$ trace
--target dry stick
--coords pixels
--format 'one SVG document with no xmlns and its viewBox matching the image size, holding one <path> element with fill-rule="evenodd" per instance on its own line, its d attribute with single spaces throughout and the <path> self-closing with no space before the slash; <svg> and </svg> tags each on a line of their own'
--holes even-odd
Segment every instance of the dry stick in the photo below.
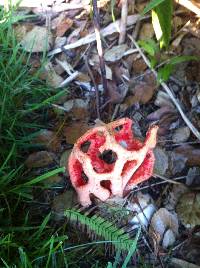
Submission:
<svg viewBox="0 0 200 268">
<path fill-rule="evenodd" d="M 174 179 L 170 179 L 163 176 L 159 174 L 154 173 L 153 176 L 154 177 L 159 178 L 167 182 L 174 184 L 183 184 L 183 183 L 175 181 Z M 182 179 L 186 177 L 184 176 L 180 178 L 182 178 Z"/>
<path fill-rule="evenodd" d="M 31 0 L 22 0 L 20 1 L 16 0 L 14 1 L 12 0 L 12 4 L 8 3 L 10 7 L 11 6 L 16 6 L 16 5 L 20 7 L 29 8 L 35 8 L 46 7 L 46 9 L 53 9 L 53 11 L 57 11 L 57 12 L 61 11 L 77 9 L 83 9 L 89 7 L 89 5 L 79 4 L 64 3 L 57 5 L 53 5 L 53 1 L 47 1 L 39 0 L 35 1 Z M 0 6 L 4 6 L 4 1 L 6 0 L 0 0 Z M 48 6 L 52 5 L 52 8 Z M 8 2 L 10 2 L 9 0 Z"/>
<path fill-rule="evenodd" d="M 76 71 L 73 73 L 62 82 L 59 86 L 60 87 L 64 87 L 75 79 L 79 74 L 79 73 L 80 72 Z"/>
<path fill-rule="evenodd" d="M 138 20 L 133 31 L 132 35 L 135 40 L 137 40 L 140 28 L 141 24 L 141 22 L 142 21 Z"/>
<path fill-rule="evenodd" d="M 121 16 L 120 30 L 119 39 L 118 43 L 119 45 L 124 43 L 126 34 L 127 19 L 128 9 L 128 1 L 126 0 L 122 0 Z"/>
<path fill-rule="evenodd" d="M 87 55 L 84 56 L 86 68 L 87 68 L 89 75 L 93 83 L 95 89 L 96 99 L 96 107 L 97 117 L 100 121 L 100 103 L 99 92 L 98 87 L 95 80 L 91 69 L 88 62 L 89 55 L 90 57 L 91 48 L 90 48 Z"/>
<path fill-rule="evenodd" d="M 60 12 L 77 9 L 90 10 L 90 3 L 88 0 L 85 4 L 83 0 L 82 3 L 72 3 L 74 1 L 71 1 L 71 3 L 61 3 L 54 4 L 54 2 L 53 0 L 47 1 L 49 0 L 39 0 L 35 1 L 31 0 L 20 0 L 22 1 L 16 0 L 12 0 L 12 2 L 10 5 L 10 0 L 6 0 L 7 1 L 8 1 L 9 6 L 16 6 L 27 8 L 39 8 L 44 7 L 44 10 L 47 11 Z M 98 7 L 103 7 L 104 5 L 103 0 L 101 4 L 100 0 L 98 3 Z M 2 0 L 0 0 L 0 6 L 4 6 L 4 4 L 5 0 Z"/>
<path fill-rule="evenodd" d="M 197 15 L 200 16 L 200 3 L 195 3 L 194 1 L 188 0 L 175 0 L 177 3 L 183 6 L 193 12 Z"/>
<path fill-rule="evenodd" d="M 93 0 L 93 20 L 96 37 L 97 49 L 99 57 L 100 65 L 101 74 L 103 87 L 104 91 L 104 93 L 106 96 L 108 92 L 107 85 L 106 74 L 105 63 L 103 55 L 102 42 L 101 43 L 100 29 L 100 25 L 99 21 L 100 21 L 97 4 L 97 0 Z"/>
<path fill-rule="evenodd" d="M 96 39 L 95 33 L 91 33 L 93 34 L 89 34 L 86 36 L 73 43 L 69 44 L 66 45 L 62 48 L 57 48 L 53 50 L 48 53 L 48 56 L 51 56 L 59 53 L 63 51 L 63 48 L 66 50 L 67 50 L 79 47 L 84 45 L 89 44 L 95 41 Z M 120 20 L 118 20 L 110 24 L 101 30 L 101 36 L 105 37 L 114 33 L 119 32 Z M 127 26 L 130 26 L 136 23 L 142 17 L 139 15 L 132 15 L 127 17 Z"/>
<path fill-rule="evenodd" d="M 169 96 L 174 104 L 178 110 L 182 118 L 195 136 L 200 140 L 200 133 L 197 129 L 190 121 L 186 116 L 183 111 L 178 101 L 174 96 L 170 89 L 167 85 L 166 83 L 162 82 L 161 81 L 161 85 Z M 154 68 L 151 69 L 151 66 L 149 61 L 140 48 L 134 39 L 129 34 L 129 37 L 134 44 L 138 51 L 141 55 L 146 64 L 152 71 L 156 78 L 158 75 Z"/>
</svg>

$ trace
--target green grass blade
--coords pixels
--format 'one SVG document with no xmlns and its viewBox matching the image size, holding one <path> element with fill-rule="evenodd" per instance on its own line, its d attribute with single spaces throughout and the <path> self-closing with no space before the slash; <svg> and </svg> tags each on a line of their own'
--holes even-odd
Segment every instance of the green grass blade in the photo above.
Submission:
<svg viewBox="0 0 200 268">
<path fill-rule="evenodd" d="M 137 248 L 137 243 L 141 232 L 141 228 L 139 228 L 138 232 L 135 239 L 134 240 L 129 251 L 127 256 L 126 257 L 122 266 L 122 268 L 126 268 L 128 264 L 128 263 L 135 252 Z"/>
</svg>

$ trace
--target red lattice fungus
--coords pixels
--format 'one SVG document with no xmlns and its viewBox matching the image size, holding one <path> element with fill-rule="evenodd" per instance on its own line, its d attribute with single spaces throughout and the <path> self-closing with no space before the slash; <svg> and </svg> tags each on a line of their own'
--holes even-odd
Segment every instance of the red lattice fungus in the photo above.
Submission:
<svg viewBox="0 0 200 268">
<path fill-rule="evenodd" d="M 75 144 L 69 159 L 69 172 L 71 181 L 78 194 L 80 202 L 83 206 L 87 206 L 91 204 L 90 194 L 92 194 L 101 200 L 104 201 L 112 196 L 119 196 L 121 197 L 128 192 L 137 184 L 148 179 L 152 175 L 154 163 L 154 157 L 152 149 L 156 146 L 156 139 L 158 127 L 154 126 L 150 127 L 147 133 L 144 143 L 141 142 L 133 137 L 131 126 L 133 121 L 127 118 L 123 118 L 103 126 L 96 127 L 84 134 Z"/>
</svg>

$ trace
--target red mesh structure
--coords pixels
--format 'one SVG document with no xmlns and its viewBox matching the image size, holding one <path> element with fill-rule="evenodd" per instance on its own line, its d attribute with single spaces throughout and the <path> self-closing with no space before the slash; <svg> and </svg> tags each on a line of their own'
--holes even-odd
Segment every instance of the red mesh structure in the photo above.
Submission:
<svg viewBox="0 0 200 268">
<path fill-rule="evenodd" d="M 86 132 L 75 144 L 69 159 L 68 163 L 70 178 L 73 186 L 77 191 L 80 202 L 83 206 L 87 206 L 91 204 L 91 194 L 103 201 L 112 196 L 119 196 L 121 197 L 139 183 L 148 179 L 152 175 L 154 163 L 155 160 L 152 149 L 156 146 L 156 140 L 158 128 L 157 126 L 150 127 L 146 135 L 146 140 L 142 142 L 133 137 L 132 128 L 132 121 L 128 118 L 123 118 L 102 126 L 96 127 Z"/>
</svg>

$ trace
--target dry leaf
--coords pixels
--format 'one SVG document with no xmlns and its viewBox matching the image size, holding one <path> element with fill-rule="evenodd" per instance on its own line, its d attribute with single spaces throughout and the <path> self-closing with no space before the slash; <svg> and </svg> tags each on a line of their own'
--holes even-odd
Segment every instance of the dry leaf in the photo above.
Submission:
<svg viewBox="0 0 200 268">
<path fill-rule="evenodd" d="M 185 156 L 180 154 L 173 151 L 169 151 L 168 153 L 169 157 L 169 167 L 168 171 L 170 175 L 170 176 L 177 175 L 175 174 L 179 173 L 185 168 L 187 159 Z"/>
<path fill-rule="evenodd" d="M 65 129 L 66 142 L 72 144 L 74 144 L 80 136 L 81 137 L 87 130 L 91 129 L 90 128 L 86 122 L 80 121 L 73 121 L 72 123 L 68 125 Z"/>
<path fill-rule="evenodd" d="M 178 201 L 181 195 L 182 195 L 187 192 L 188 192 L 188 188 L 183 184 L 173 184 L 172 190 L 171 188 L 170 190 L 164 201 L 164 204 L 165 208 L 169 210 L 170 211 L 174 211 Z"/>
<path fill-rule="evenodd" d="M 170 131 L 170 126 L 171 126 L 173 122 L 177 121 L 178 117 L 178 115 L 172 111 L 171 113 L 167 113 L 163 115 L 161 119 L 159 121 L 159 128 L 158 133 L 160 136 L 165 135 Z"/>
<path fill-rule="evenodd" d="M 76 78 L 77 81 L 82 82 L 86 82 L 86 83 L 91 81 L 91 79 L 88 74 L 81 72 L 79 72 L 78 76 Z"/>
<path fill-rule="evenodd" d="M 54 163 L 55 156 L 54 154 L 47 151 L 38 151 L 40 152 L 35 152 L 28 156 L 28 157 L 25 162 L 25 165 L 29 168 L 33 168 L 44 167 L 49 165 L 53 163 Z"/>
<path fill-rule="evenodd" d="M 34 138 L 33 142 L 39 144 L 43 145 L 44 146 L 50 150 L 53 151 L 59 151 L 61 148 L 61 141 L 59 137 L 57 136 L 55 132 L 46 129 L 42 129 L 44 130 L 41 130 L 37 136 L 37 137 Z"/>
<path fill-rule="evenodd" d="M 111 103 L 116 104 L 121 103 L 123 101 L 123 97 L 119 92 L 117 88 L 117 86 L 115 82 L 116 81 L 109 80 L 108 82 L 107 80 L 108 94 L 110 99 L 109 99 Z"/>
<path fill-rule="evenodd" d="M 140 31 L 139 35 L 139 39 L 141 40 L 145 40 L 152 39 L 154 35 L 154 30 L 152 24 L 153 23 L 143 23 L 143 24 Z"/>
<path fill-rule="evenodd" d="M 158 109 L 154 112 L 153 112 L 147 116 L 147 120 L 153 121 L 157 121 L 161 119 L 163 115 L 168 114 L 170 113 L 171 115 L 172 109 L 170 106 L 164 106 Z"/>
<path fill-rule="evenodd" d="M 114 46 L 109 50 L 106 51 L 104 55 L 104 57 L 105 61 L 114 62 L 119 60 L 123 57 L 125 52 L 127 49 L 128 48 L 126 44 L 121 45 L 115 46 Z"/>
<path fill-rule="evenodd" d="M 175 153 L 176 152 L 184 156 L 185 158 L 186 156 L 187 161 L 187 165 L 192 166 L 200 166 L 200 149 L 196 149 L 192 146 L 188 145 L 183 145 L 178 147 L 175 149 Z"/>
<path fill-rule="evenodd" d="M 52 29 L 56 30 L 56 36 L 61 37 L 65 34 L 65 32 L 71 28 L 73 24 L 73 20 L 69 18 L 67 18 L 65 13 L 64 12 L 62 13 L 56 18 L 52 21 Z"/>
<path fill-rule="evenodd" d="M 47 30 L 47 28 L 39 26 L 34 26 L 32 30 L 26 33 L 24 37 L 22 39 L 20 43 L 25 50 L 29 52 L 42 52 L 46 50 L 49 51 L 53 43 L 53 38 L 52 33 Z"/>
<path fill-rule="evenodd" d="M 22 23 L 18 25 L 13 27 L 14 29 L 15 36 L 17 41 L 20 42 L 21 42 L 21 41 L 25 36 L 27 33 L 28 32 L 32 30 L 34 26 L 33 24 L 29 23 Z"/>
<path fill-rule="evenodd" d="M 194 22 L 190 22 L 188 26 L 187 27 L 187 28 L 190 33 L 198 38 L 200 38 L 200 19 L 198 19 L 198 20 Z"/>
<path fill-rule="evenodd" d="M 80 99 L 72 99 L 74 100 L 69 100 L 64 103 L 63 105 L 66 111 L 70 112 L 70 115 L 75 118 L 78 119 L 83 119 L 87 118 L 88 114 L 89 114 L 88 107 L 89 102 L 86 98 L 86 100 Z"/>
<path fill-rule="evenodd" d="M 173 19 L 172 24 L 173 22 L 173 30 L 175 34 L 176 34 L 181 27 L 185 24 L 185 22 L 183 18 L 179 16 L 174 16 Z"/>
<path fill-rule="evenodd" d="M 48 84 L 53 87 L 58 88 L 64 80 L 63 79 L 63 78 L 56 73 L 53 66 L 51 62 L 50 62 L 45 65 L 46 74 L 46 78 L 47 84 Z"/>
<path fill-rule="evenodd" d="M 165 175 L 169 166 L 169 158 L 167 153 L 164 149 L 157 147 L 154 150 L 154 154 L 156 161 L 155 159 L 154 172 L 155 174 L 164 175 Z"/>
<path fill-rule="evenodd" d="M 143 76 L 143 81 L 138 81 L 134 79 L 129 81 L 129 89 L 130 91 L 133 95 L 130 105 L 137 103 L 145 104 L 151 100 L 153 96 L 156 89 L 157 89 L 157 85 L 156 81 L 155 76 L 150 74 L 147 74 Z"/>
<path fill-rule="evenodd" d="M 198 192 L 187 192 L 181 196 L 178 202 L 176 209 L 176 211 L 181 221 L 186 227 L 191 228 L 195 227 L 196 225 L 200 225 L 200 193 Z"/>
<path fill-rule="evenodd" d="M 200 168 L 198 167 L 192 167 L 194 168 L 189 168 L 186 179 L 186 185 L 200 185 L 200 179 L 199 181 L 200 173 Z"/>
<path fill-rule="evenodd" d="M 76 193 L 72 190 L 67 190 L 67 191 L 61 194 L 56 196 L 53 201 L 52 205 L 52 209 L 55 214 L 54 213 L 55 219 L 56 220 L 58 221 L 64 218 L 64 213 L 66 209 L 69 209 L 73 207 L 77 204 L 77 197 Z"/>
<path fill-rule="evenodd" d="M 154 85 L 148 84 L 145 82 L 140 82 L 133 87 L 131 83 L 130 84 L 130 90 L 133 94 L 134 95 L 130 98 L 129 99 L 129 104 L 132 105 L 136 103 L 138 103 L 145 104 L 151 100 L 153 96 L 156 89 L 156 86 Z"/>
<path fill-rule="evenodd" d="M 190 135 L 190 130 L 187 126 L 185 127 L 181 127 L 175 130 L 175 131 L 172 137 L 173 143 L 178 143 L 185 142 L 189 139 Z"/>
<path fill-rule="evenodd" d="M 147 66 L 143 59 L 141 58 L 134 60 L 132 63 L 133 74 L 135 75 L 136 74 L 140 74 L 144 73 L 144 72 L 147 68 Z"/>
<path fill-rule="evenodd" d="M 140 13 L 142 13 L 147 3 L 145 2 L 147 1 L 136 1 L 135 4 L 135 9 Z"/>
<path fill-rule="evenodd" d="M 88 107 L 88 102 L 89 104 L 88 100 L 79 99 L 75 99 L 74 101 L 74 105 L 72 111 L 71 111 L 73 115 L 74 118 L 79 119 L 85 119 L 87 118 L 89 114 Z"/>
<path fill-rule="evenodd" d="M 173 103 L 172 103 L 170 98 L 167 93 L 163 92 L 164 91 L 159 90 L 157 94 L 156 99 L 154 103 L 155 105 L 160 107 L 167 106 L 172 108 L 173 110 L 174 108 L 174 107 Z"/>
</svg>

